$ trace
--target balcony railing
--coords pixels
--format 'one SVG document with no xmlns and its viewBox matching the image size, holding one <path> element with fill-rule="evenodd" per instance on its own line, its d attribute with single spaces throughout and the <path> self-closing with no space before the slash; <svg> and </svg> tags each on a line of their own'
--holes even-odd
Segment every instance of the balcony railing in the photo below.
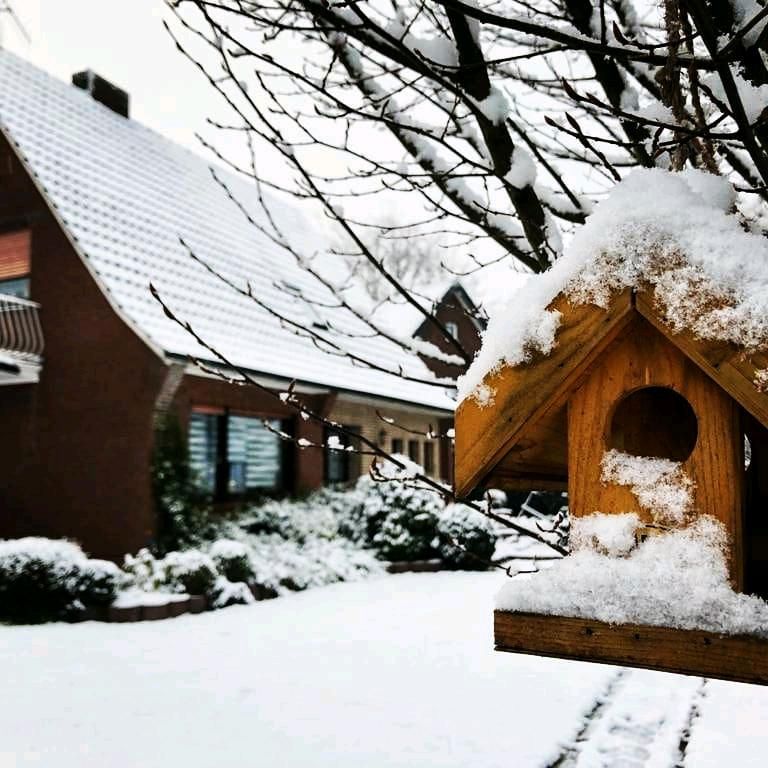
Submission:
<svg viewBox="0 0 768 768">
<path fill-rule="evenodd" d="M 44 348 L 43 335 L 38 313 L 39 307 L 37 303 L 10 295 L 0 294 L 0 354 L 9 353 L 15 358 L 31 362 L 39 362 Z"/>
</svg>

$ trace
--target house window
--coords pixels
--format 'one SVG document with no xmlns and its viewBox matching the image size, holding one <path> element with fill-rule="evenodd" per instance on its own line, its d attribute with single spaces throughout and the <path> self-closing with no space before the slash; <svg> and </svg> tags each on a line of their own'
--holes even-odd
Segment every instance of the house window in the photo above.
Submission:
<svg viewBox="0 0 768 768">
<path fill-rule="evenodd" d="M 227 430 L 227 456 L 228 472 L 227 491 L 229 495 L 241 495 L 251 491 L 274 491 L 282 486 L 282 441 L 278 433 L 281 429 L 281 422 L 277 420 L 265 420 L 258 418 L 239 416 L 229 416 Z"/>
<path fill-rule="evenodd" d="M 394 454 L 403 454 L 403 440 L 399 438 L 393 438 L 391 445 L 391 452 Z"/>
<path fill-rule="evenodd" d="M 284 443 L 276 432 L 282 429 L 280 420 L 264 420 L 260 418 L 228 414 L 222 410 L 201 408 L 193 411 L 190 417 L 188 441 L 190 464 L 198 488 L 218 499 L 235 498 L 278 490 L 285 486 Z"/>
<path fill-rule="evenodd" d="M 434 443 L 430 442 L 425 442 L 423 448 L 423 466 L 426 474 L 430 476 L 434 475 L 435 466 L 434 455 Z"/>
<path fill-rule="evenodd" d="M 410 460 L 418 464 L 420 460 L 419 440 L 408 440 L 408 456 Z"/>
<path fill-rule="evenodd" d="M 0 281 L 0 294 L 8 295 L 20 298 L 29 299 L 30 282 L 28 277 L 27 277 Z"/>
<path fill-rule="evenodd" d="M 193 412 L 190 418 L 188 438 L 190 468 L 193 474 L 195 484 L 200 490 L 213 494 L 216 487 L 216 478 L 219 414 L 206 412 Z"/>
<path fill-rule="evenodd" d="M 324 434 L 325 454 L 325 484 L 334 484 L 345 483 L 356 479 L 361 474 L 360 449 L 359 439 L 332 428 L 326 428 Z M 344 425 L 345 431 L 359 434 L 361 427 Z M 350 447 L 354 450 L 330 450 L 333 445 L 343 446 L 345 448 Z"/>
<path fill-rule="evenodd" d="M 447 331 L 454 339 L 458 339 L 458 323 L 451 321 L 449 321 L 444 324 Z"/>
<path fill-rule="evenodd" d="M 0 294 L 10 295 L 22 298 L 29 298 L 29 286 L 31 235 L 30 230 L 19 230 L 14 232 L 0 233 Z"/>
</svg>

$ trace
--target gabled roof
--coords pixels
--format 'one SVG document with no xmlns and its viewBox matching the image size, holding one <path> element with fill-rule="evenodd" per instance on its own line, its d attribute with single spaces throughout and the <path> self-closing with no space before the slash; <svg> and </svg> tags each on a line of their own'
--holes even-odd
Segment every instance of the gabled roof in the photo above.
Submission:
<svg viewBox="0 0 768 768">
<path fill-rule="evenodd" d="M 734 343 L 701 340 L 689 331 L 673 332 L 655 308 L 652 288 L 635 291 L 627 290 L 613 297 L 607 309 L 588 304 L 572 304 L 564 294 L 557 296 L 547 309 L 562 313 L 555 346 L 549 355 L 540 354 L 517 366 L 504 366 L 486 375 L 483 382 L 493 393 L 491 401 L 483 404 L 470 397 L 462 401 L 456 412 L 456 489 L 459 496 L 467 495 L 493 475 L 496 480 L 517 476 L 530 483 L 541 476 L 543 488 L 563 479 L 567 423 L 564 417 L 564 406 L 583 379 L 585 373 L 634 318 L 641 316 L 723 389 L 762 425 L 768 428 L 768 392 L 761 391 L 756 383 L 758 371 L 768 368 L 768 355 L 758 352 L 747 354 Z"/>
<path fill-rule="evenodd" d="M 58 80 L 5 50 L 0 52 L 0 124 L 115 310 L 155 349 L 165 354 L 211 358 L 186 332 L 167 318 L 147 289 L 151 280 L 172 309 L 207 341 L 237 365 L 259 373 L 448 410 L 453 408 L 452 396 L 445 388 L 410 382 L 320 350 L 312 340 L 295 335 L 247 297 L 239 295 L 189 256 L 180 238 L 206 263 L 242 286 L 249 281 L 255 295 L 282 314 L 310 326 L 318 320 L 296 296 L 296 292 L 326 300 L 316 281 L 294 263 L 293 258 L 256 230 L 213 177 L 209 162 L 141 125 L 116 114 L 92 99 L 88 93 Z M 393 371 L 402 368 L 417 378 L 434 379 L 420 358 L 381 338 L 370 338 L 370 330 L 348 313 L 334 312 L 333 323 L 346 348 Z M 292 203 L 272 197 L 269 209 L 306 255 L 316 253 L 322 234 Z M 253 184 L 218 167 L 215 171 L 254 218 L 264 220 Z"/>
<path fill-rule="evenodd" d="M 457 281 L 453 281 L 443 293 L 441 297 L 435 304 L 437 306 L 454 304 L 461 307 L 478 331 L 482 331 L 486 324 L 483 318 L 482 311 L 474 302 L 462 284 Z M 413 335 L 419 337 L 427 331 L 427 320 L 421 320 L 418 325 Z"/>
</svg>

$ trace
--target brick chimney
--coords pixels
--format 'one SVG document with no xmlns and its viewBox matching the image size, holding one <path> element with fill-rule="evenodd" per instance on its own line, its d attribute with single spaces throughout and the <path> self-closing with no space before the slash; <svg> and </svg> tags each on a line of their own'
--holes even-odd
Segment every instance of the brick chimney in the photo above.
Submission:
<svg viewBox="0 0 768 768">
<path fill-rule="evenodd" d="M 93 71 L 89 69 L 74 74 L 71 81 L 75 86 L 88 92 L 97 101 L 123 117 L 129 118 L 129 94 L 111 83 Z"/>
</svg>

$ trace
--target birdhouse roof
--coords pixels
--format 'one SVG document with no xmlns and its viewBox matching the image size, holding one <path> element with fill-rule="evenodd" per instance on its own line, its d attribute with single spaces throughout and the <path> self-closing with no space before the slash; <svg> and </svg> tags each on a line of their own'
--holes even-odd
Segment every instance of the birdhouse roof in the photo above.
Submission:
<svg viewBox="0 0 768 768">
<path fill-rule="evenodd" d="M 467 494 L 490 478 L 498 481 L 524 474 L 528 486 L 540 476 L 540 488 L 548 488 L 553 479 L 565 481 L 567 442 L 566 402 L 605 350 L 636 317 L 646 321 L 710 377 L 762 425 L 768 427 L 768 244 L 763 237 L 744 231 L 733 210 L 734 196 L 726 181 L 699 173 L 675 174 L 659 171 L 640 171 L 629 177 L 600 205 L 571 244 L 567 255 L 546 275 L 531 277 L 524 296 L 516 295 L 508 310 L 492 317 L 480 354 L 460 385 L 461 402 L 456 417 L 456 483 L 458 494 Z"/>
</svg>

